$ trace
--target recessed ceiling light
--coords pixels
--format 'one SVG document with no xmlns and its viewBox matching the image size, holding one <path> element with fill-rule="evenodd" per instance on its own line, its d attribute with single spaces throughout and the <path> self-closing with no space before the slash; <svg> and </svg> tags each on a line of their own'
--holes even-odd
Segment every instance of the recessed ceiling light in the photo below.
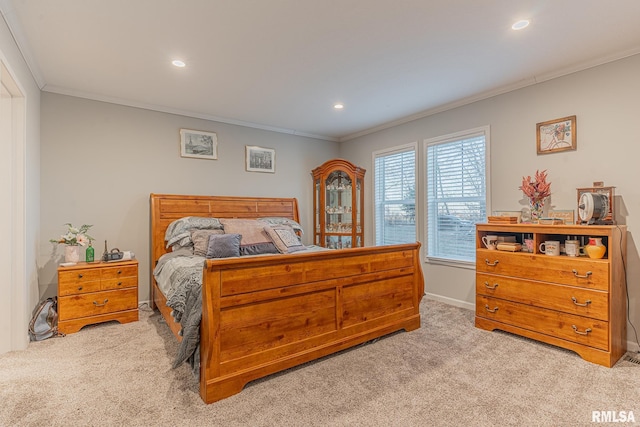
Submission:
<svg viewBox="0 0 640 427">
<path fill-rule="evenodd" d="M 341 103 L 338 103 L 334 104 L 334 109 L 338 109 L 339 110 L 344 108 L 344 105 Z"/>
<path fill-rule="evenodd" d="M 179 67 L 185 67 L 186 65 L 183 61 L 179 60 L 173 60 L 172 63 L 174 66 Z"/>
<path fill-rule="evenodd" d="M 530 23 L 530 21 L 528 20 L 519 20 L 513 24 L 511 28 L 514 30 L 520 30 L 526 28 Z"/>
</svg>

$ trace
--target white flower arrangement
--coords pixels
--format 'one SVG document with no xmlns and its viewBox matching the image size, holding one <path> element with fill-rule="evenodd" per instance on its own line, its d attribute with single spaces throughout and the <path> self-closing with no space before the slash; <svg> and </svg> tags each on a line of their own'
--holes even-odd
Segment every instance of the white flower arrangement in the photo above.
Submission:
<svg viewBox="0 0 640 427">
<path fill-rule="evenodd" d="M 87 234 L 87 232 L 92 225 L 83 225 L 78 228 L 69 223 L 64 224 L 68 227 L 67 233 L 62 235 L 59 239 L 50 239 L 50 242 L 55 243 L 64 244 L 74 246 L 84 246 L 94 240 L 94 238 Z"/>
</svg>

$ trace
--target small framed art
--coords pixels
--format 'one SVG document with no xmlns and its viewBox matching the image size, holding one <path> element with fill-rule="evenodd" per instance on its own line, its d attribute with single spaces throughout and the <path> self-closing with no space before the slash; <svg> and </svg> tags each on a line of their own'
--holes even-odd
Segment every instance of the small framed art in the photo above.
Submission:
<svg viewBox="0 0 640 427">
<path fill-rule="evenodd" d="M 256 146 L 246 146 L 246 170 L 253 172 L 262 172 L 275 173 L 275 150 Z"/>
<path fill-rule="evenodd" d="M 180 129 L 181 143 L 181 156 L 183 157 L 207 159 L 217 159 L 217 137 L 216 133 L 186 129 Z"/>
<path fill-rule="evenodd" d="M 537 154 L 544 154 L 570 150 L 576 150 L 577 146 L 577 139 L 576 116 L 571 116 L 558 119 L 552 120 L 536 124 L 537 134 Z"/>
</svg>

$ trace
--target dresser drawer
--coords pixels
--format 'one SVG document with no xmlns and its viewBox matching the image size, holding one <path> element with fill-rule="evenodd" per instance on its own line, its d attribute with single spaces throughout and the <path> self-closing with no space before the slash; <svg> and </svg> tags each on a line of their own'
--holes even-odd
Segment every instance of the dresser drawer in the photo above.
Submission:
<svg viewBox="0 0 640 427">
<path fill-rule="evenodd" d="M 60 321 L 103 314 L 133 309 L 137 308 L 137 288 L 130 288 L 128 289 L 97 292 L 89 294 L 84 294 L 60 297 L 58 305 Z"/>
<path fill-rule="evenodd" d="M 129 266 L 120 266 L 104 268 L 102 270 L 102 280 L 108 280 L 137 276 L 137 265 L 133 265 Z"/>
<path fill-rule="evenodd" d="M 476 271 L 514 277 L 518 277 L 562 284 L 606 291 L 609 289 L 609 264 L 607 260 L 601 260 L 585 258 L 572 258 L 564 256 L 558 256 L 536 255 L 524 253 L 513 253 L 495 250 L 477 249 Z"/>
<path fill-rule="evenodd" d="M 100 290 L 100 271 L 95 269 L 77 269 L 75 270 L 60 272 L 58 278 L 58 292 L 59 296 L 71 295 L 74 294 L 92 292 Z"/>
<path fill-rule="evenodd" d="M 607 350 L 609 345 L 608 338 L 608 322 L 598 320 L 555 311 L 523 304 L 477 295 L 476 300 L 476 316 L 488 319 L 529 330 L 603 350 Z"/>
<path fill-rule="evenodd" d="M 601 320 L 608 321 L 609 294 L 605 291 L 593 290 L 549 283 L 481 273 L 476 273 L 476 294 L 508 300 L 524 304 L 529 304 L 539 307 L 577 315 L 590 317 Z"/>
<path fill-rule="evenodd" d="M 113 279 L 103 280 L 102 283 L 102 290 L 125 289 L 123 288 L 137 287 L 138 283 L 137 275 L 133 277 L 125 277 Z"/>
</svg>

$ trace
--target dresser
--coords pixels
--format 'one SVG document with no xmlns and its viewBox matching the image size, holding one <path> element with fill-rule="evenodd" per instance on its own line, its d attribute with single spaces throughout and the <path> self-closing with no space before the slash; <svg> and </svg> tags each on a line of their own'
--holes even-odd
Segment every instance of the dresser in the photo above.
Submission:
<svg viewBox="0 0 640 427">
<path fill-rule="evenodd" d="M 59 266 L 58 271 L 58 330 L 65 334 L 77 332 L 86 325 L 115 320 L 121 323 L 133 322 L 138 320 L 138 260 L 114 262 L 79 263 L 72 266 Z"/>
<path fill-rule="evenodd" d="M 477 224 L 476 229 L 476 327 L 488 330 L 499 329 L 574 351 L 585 360 L 608 367 L 612 366 L 626 353 L 626 274 L 623 262 L 626 258 L 626 226 L 547 225 L 529 224 Z M 588 243 L 590 237 L 600 238 L 607 249 L 603 259 L 593 259 L 585 256 L 571 257 L 561 252 L 557 257 L 542 253 L 540 246 L 544 241 L 559 241 L 562 245 L 567 239 Z M 481 239 L 486 236 L 497 236 L 498 241 L 514 241 L 522 244 L 525 251 L 512 252 L 486 248 Z M 526 252 L 525 240 L 533 240 L 532 251 Z"/>
</svg>

